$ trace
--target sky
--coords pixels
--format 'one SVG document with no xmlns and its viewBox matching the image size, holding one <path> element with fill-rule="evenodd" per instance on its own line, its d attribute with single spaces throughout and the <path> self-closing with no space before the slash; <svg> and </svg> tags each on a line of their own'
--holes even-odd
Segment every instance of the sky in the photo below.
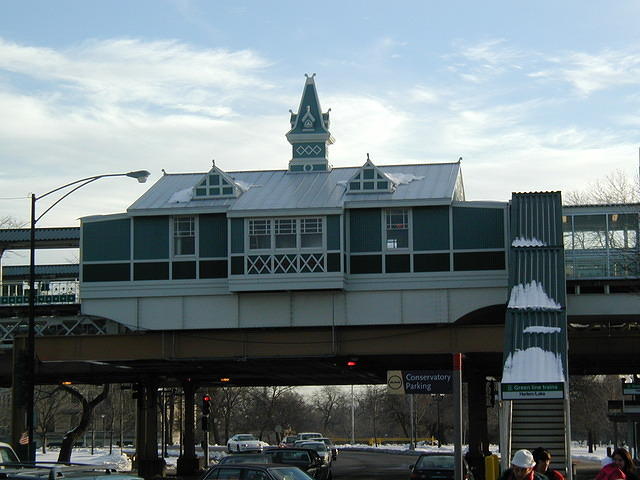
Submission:
<svg viewBox="0 0 640 480">
<path fill-rule="evenodd" d="M 39 226 L 76 226 L 81 216 L 123 212 L 163 173 L 208 172 L 212 158 L 223 171 L 286 169 L 292 151 L 284 136 L 289 128 L 289 109 L 297 110 L 306 74 L 315 73 L 322 110 L 331 109 L 331 131 L 337 142 L 330 147 L 330 161 L 334 167 L 363 165 L 368 152 L 375 165 L 452 162 L 461 158 L 467 200 L 509 200 L 512 191 L 577 191 L 617 169 L 634 176 L 638 171 L 640 112 L 640 3 L 634 0 L 598 1 L 397 1 L 329 0 L 314 3 L 286 1 L 112 0 L 108 2 L 22 0 L 2 3 L 0 23 L 0 218 L 9 216 L 22 223 L 29 221 L 29 193 L 38 195 L 75 180 L 95 175 L 145 169 L 152 173 L 147 185 L 128 178 L 102 179 L 72 194 L 39 220 Z M 27 256 L 3 257 L 3 263 L 28 263 Z M 39 213 L 48 207 L 48 198 L 38 201 Z"/>
</svg>

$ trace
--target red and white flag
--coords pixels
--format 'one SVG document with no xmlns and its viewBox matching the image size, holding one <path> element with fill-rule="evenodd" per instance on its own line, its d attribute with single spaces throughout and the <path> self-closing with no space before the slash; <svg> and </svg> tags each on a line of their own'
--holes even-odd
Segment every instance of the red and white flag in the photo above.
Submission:
<svg viewBox="0 0 640 480">
<path fill-rule="evenodd" d="M 22 433 L 20 438 L 19 440 L 19 444 L 22 445 L 28 445 L 29 443 L 29 439 L 28 432 L 26 431 Z"/>
</svg>

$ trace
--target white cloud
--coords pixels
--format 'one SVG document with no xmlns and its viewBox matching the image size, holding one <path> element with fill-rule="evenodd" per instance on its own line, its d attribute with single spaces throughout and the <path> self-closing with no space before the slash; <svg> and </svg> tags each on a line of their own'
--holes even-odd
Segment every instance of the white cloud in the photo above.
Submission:
<svg viewBox="0 0 640 480">
<path fill-rule="evenodd" d="M 640 85 L 640 50 L 605 50 L 598 53 L 572 52 L 550 60 L 556 65 L 530 74 L 534 78 L 544 78 L 568 82 L 580 95 L 587 96 L 598 91 L 628 85 Z"/>
<path fill-rule="evenodd" d="M 46 48 L 23 46 L 0 39 L 0 70 L 28 76 L 41 81 L 54 82 L 67 101 L 77 101 L 79 96 L 96 104 L 143 102 L 156 106 L 190 111 L 205 102 L 211 105 L 223 104 L 228 97 L 254 89 L 267 89 L 271 86 L 256 75 L 269 64 L 264 59 L 249 50 L 233 51 L 222 49 L 198 50 L 180 42 L 171 40 L 147 42 L 135 39 L 117 39 L 98 41 L 89 41 L 65 51 L 56 51 Z"/>
</svg>

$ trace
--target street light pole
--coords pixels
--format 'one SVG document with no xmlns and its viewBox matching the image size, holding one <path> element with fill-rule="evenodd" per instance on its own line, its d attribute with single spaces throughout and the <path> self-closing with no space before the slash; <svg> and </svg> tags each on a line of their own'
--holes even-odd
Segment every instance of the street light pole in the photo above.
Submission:
<svg viewBox="0 0 640 480">
<path fill-rule="evenodd" d="M 36 301 L 35 292 L 35 250 L 36 244 L 35 235 L 37 222 L 48 212 L 65 198 L 80 188 L 101 178 L 125 176 L 137 179 L 139 183 L 145 183 L 150 174 L 146 169 L 124 173 L 95 175 L 68 183 L 38 196 L 31 194 L 30 248 L 29 291 L 26 367 L 25 371 L 26 375 L 25 387 L 26 391 L 26 420 L 28 444 L 27 449 L 27 461 L 35 462 L 34 411 L 35 368 L 36 364 L 35 349 L 35 305 Z M 36 215 L 36 202 L 54 193 L 64 190 L 70 187 L 74 187 L 62 195 L 37 217 Z"/>
</svg>

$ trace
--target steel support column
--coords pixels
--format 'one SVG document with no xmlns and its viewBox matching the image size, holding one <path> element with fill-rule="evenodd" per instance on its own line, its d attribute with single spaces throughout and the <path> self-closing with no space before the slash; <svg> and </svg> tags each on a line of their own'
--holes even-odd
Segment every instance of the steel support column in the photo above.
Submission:
<svg viewBox="0 0 640 480">
<path fill-rule="evenodd" d="M 139 458 L 137 463 L 138 471 L 138 475 L 146 479 L 163 475 L 165 462 L 164 459 L 158 457 L 158 433 L 157 424 L 158 416 L 157 393 L 158 383 L 156 377 L 151 377 L 144 382 L 145 390 L 143 397 L 143 408 L 140 415 L 143 425 L 139 425 L 140 439 L 143 443 L 136 450 L 142 453 L 142 458 Z"/>
<path fill-rule="evenodd" d="M 467 370 L 468 394 L 468 421 L 469 426 L 468 451 L 465 457 L 477 480 L 484 480 L 484 457 L 489 454 L 486 396 L 486 379 L 483 373 L 477 369 L 473 368 Z"/>
<path fill-rule="evenodd" d="M 177 461 L 177 476 L 193 475 L 198 473 L 200 466 L 199 461 L 195 452 L 195 402 L 194 397 L 196 389 L 196 385 L 189 378 L 182 383 L 184 398 L 184 412 L 183 419 L 184 423 L 183 430 L 183 452 Z"/>
</svg>

